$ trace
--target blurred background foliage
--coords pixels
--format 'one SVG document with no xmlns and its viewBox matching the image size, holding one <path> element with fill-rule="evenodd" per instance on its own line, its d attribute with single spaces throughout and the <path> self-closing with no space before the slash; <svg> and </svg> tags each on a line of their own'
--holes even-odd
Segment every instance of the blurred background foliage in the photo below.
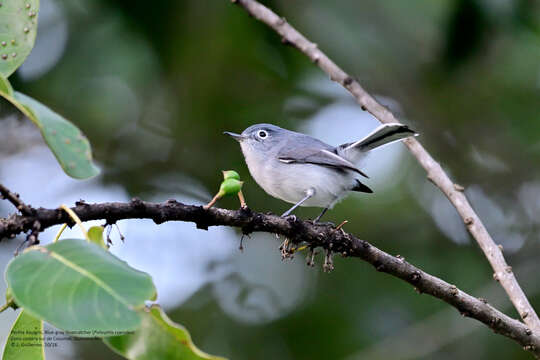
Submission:
<svg viewBox="0 0 540 360">
<path fill-rule="evenodd" d="M 222 169 L 235 168 L 246 182 L 243 189 L 251 209 L 281 213 L 289 206 L 266 195 L 250 177 L 237 144 L 221 134 L 225 130 L 239 132 L 251 124 L 267 122 L 309 133 L 335 144 L 360 138 L 378 124 L 358 107 L 344 90 L 332 83 L 300 53 L 282 43 L 274 33 L 225 0 L 201 1 L 42 0 L 36 46 L 27 62 L 10 78 L 15 88 L 43 102 L 78 125 L 88 137 L 103 175 L 90 181 L 75 181 L 65 176 L 31 124 L 6 103 L 0 105 L 0 180 L 33 205 L 52 207 L 82 198 L 88 201 L 128 200 L 132 197 L 158 201 L 173 197 L 191 203 L 207 203 L 219 186 Z M 282 15 L 419 133 L 421 142 L 465 190 L 496 241 L 504 246 L 505 254 L 535 307 L 540 310 L 539 262 L 540 158 L 540 3 L 534 0 L 341 0 L 276 0 L 263 2 Z M 194 225 L 173 223 L 156 226 L 150 221 L 131 220 L 119 223 L 127 241 L 123 245 L 113 230 L 114 252 L 134 266 L 153 275 L 161 302 L 172 319 L 186 326 L 201 349 L 233 359 L 507 359 L 530 358 L 517 344 L 486 329 L 435 299 L 415 293 L 411 287 L 356 260 L 336 258 L 336 271 L 323 275 L 319 264 L 314 270 L 306 267 L 301 253 L 291 262 L 281 263 L 276 240 L 272 235 L 256 234 L 246 240 L 243 254 L 237 250 L 240 233 L 231 229 L 194 230 Z M 347 218 L 346 230 L 393 254 L 400 254 L 417 266 L 517 316 L 502 290 L 493 282 L 490 267 L 447 200 L 425 179 L 425 173 L 399 143 L 370 154 L 365 165 L 375 195 L 355 194 L 336 206 L 327 219 L 338 223 Z M 50 359 L 118 359 L 100 342 L 81 341 L 46 350 Z M 22 238 L 0 244 L 0 261 L 5 265 Z M 7 336 L 11 315 L 0 316 L 1 337 Z M 217 206 L 238 208 L 237 199 L 222 199 Z M 307 218 L 316 215 L 316 209 L 300 209 L 296 215 Z M 56 228 L 42 234 L 42 243 L 52 241 Z M 4 217 L 12 210 L 1 202 L 0 212 Z"/>
</svg>

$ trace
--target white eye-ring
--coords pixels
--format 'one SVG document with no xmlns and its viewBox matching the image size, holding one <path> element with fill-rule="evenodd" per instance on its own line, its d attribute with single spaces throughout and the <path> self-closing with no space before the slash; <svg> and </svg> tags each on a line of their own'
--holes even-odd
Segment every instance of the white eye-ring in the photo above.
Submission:
<svg viewBox="0 0 540 360">
<path fill-rule="evenodd" d="M 266 138 L 268 135 L 267 131 L 263 130 L 259 130 L 261 131 L 258 131 L 257 136 L 262 139 Z"/>
</svg>

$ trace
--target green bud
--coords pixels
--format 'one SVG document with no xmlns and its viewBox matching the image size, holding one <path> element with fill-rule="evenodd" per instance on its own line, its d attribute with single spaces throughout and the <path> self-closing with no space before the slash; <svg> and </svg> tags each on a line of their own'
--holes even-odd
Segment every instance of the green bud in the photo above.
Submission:
<svg viewBox="0 0 540 360">
<path fill-rule="evenodd" d="M 239 175 L 236 171 L 232 170 L 228 170 L 226 171 L 222 171 L 224 179 L 225 180 L 229 179 L 233 179 L 240 180 L 240 176 Z"/>
<path fill-rule="evenodd" d="M 231 178 L 224 180 L 221 184 L 219 192 L 220 196 L 229 195 L 234 195 L 238 193 L 241 189 L 243 184 L 243 182 L 233 178 Z"/>
</svg>

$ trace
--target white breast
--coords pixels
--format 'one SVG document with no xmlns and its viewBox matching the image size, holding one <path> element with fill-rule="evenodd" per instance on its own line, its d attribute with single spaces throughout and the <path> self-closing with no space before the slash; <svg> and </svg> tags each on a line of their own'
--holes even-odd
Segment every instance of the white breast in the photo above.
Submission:
<svg viewBox="0 0 540 360">
<path fill-rule="evenodd" d="M 302 204 L 302 206 L 308 206 L 321 207 L 332 206 L 339 200 L 346 195 L 354 182 L 355 175 L 350 172 L 340 173 L 333 169 L 321 166 L 310 164 L 292 164 L 283 163 L 271 156 L 266 157 L 262 154 L 258 152 L 245 151 L 242 147 L 246 162 L 252 176 L 260 187 L 264 189 L 269 195 L 293 204 L 297 203 L 306 196 L 306 192 L 309 188 L 313 188 L 315 192 L 314 196 Z"/>
</svg>

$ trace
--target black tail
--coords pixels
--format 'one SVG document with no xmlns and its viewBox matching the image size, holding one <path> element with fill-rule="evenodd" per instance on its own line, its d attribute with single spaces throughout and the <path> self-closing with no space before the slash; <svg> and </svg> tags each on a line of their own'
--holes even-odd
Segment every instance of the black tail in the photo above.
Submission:
<svg viewBox="0 0 540 360">
<path fill-rule="evenodd" d="M 356 185 L 350 190 L 353 191 L 354 191 L 366 193 L 373 193 L 373 192 L 369 187 L 362 183 L 357 179 L 356 180 Z"/>
</svg>

